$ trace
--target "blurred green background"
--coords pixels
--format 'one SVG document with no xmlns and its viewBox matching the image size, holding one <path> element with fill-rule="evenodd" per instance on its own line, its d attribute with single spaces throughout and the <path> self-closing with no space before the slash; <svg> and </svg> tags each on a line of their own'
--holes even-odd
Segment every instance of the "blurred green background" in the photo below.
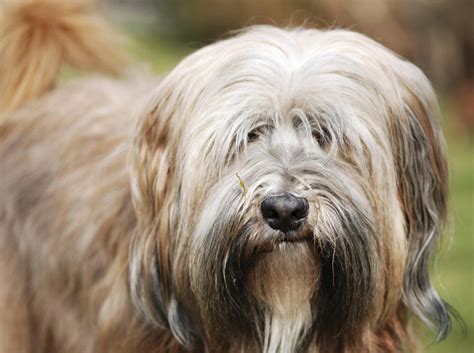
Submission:
<svg viewBox="0 0 474 353">
<path fill-rule="evenodd" d="M 440 252 L 433 271 L 434 280 L 443 297 L 459 312 L 466 324 L 466 333 L 462 332 L 460 325 L 455 322 L 451 335 L 442 343 L 432 344 L 434 337 L 425 329 L 424 350 L 429 353 L 474 353 L 474 248 L 473 243 L 474 165 L 474 26 L 471 19 L 474 12 L 474 2 L 470 0 L 435 0 L 431 1 L 415 0 L 364 0 L 354 1 L 332 0 L 109 0 L 105 3 L 108 16 L 120 26 L 129 39 L 129 50 L 137 61 L 148 63 L 155 73 L 163 74 L 174 67 L 179 60 L 194 50 L 224 35 L 228 31 L 252 24 L 301 25 L 320 28 L 333 27 L 344 27 L 365 33 L 420 66 L 434 84 L 439 96 L 442 113 L 442 122 L 449 149 L 452 226 L 452 238 L 446 240 Z"/>
</svg>

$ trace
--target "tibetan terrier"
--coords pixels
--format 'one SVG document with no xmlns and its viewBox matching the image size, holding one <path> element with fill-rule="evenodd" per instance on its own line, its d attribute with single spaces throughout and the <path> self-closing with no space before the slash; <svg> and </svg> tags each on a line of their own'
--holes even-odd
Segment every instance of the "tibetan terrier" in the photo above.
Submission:
<svg viewBox="0 0 474 353">
<path fill-rule="evenodd" d="M 116 73 L 128 67 L 113 47 L 110 33 L 85 0 L 19 1 L 3 8 L 0 32 L 0 352 L 26 353 L 191 352 L 222 353 L 382 353 L 409 352 L 419 348 L 411 323 L 416 316 L 444 339 L 450 327 L 450 310 L 430 284 L 430 264 L 446 220 L 447 170 L 444 142 L 437 120 L 438 110 L 432 87 L 423 72 L 364 35 L 344 30 L 282 29 L 266 26 L 249 28 L 232 37 L 202 48 L 186 58 L 161 81 L 148 75 L 126 74 L 119 79 L 99 77 L 83 78 L 55 87 L 54 83 L 62 63 Z"/>
</svg>

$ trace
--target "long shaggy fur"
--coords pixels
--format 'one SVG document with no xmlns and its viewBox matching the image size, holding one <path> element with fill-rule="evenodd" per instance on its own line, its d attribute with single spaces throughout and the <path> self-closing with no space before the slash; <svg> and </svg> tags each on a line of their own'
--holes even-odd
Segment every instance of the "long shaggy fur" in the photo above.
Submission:
<svg viewBox="0 0 474 353">
<path fill-rule="evenodd" d="M 121 72 L 126 61 L 121 52 L 116 49 L 113 43 L 117 42 L 116 36 L 111 33 L 101 19 L 94 15 L 92 1 L 86 0 L 6 0 L 0 4 L 0 112 L 14 110 L 25 102 L 42 94 L 51 89 L 54 84 L 61 66 L 65 62 L 74 67 L 85 69 L 93 69 L 116 74 Z"/>
<path fill-rule="evenodd" d="M 397 353 L 414 351 L 417 339 L 410 329 L 410 318 L 416 315 L 443 338 L 450 328 L 448 308 L 430 284 L 429 264 L 439 241 L 446 215 L 447 171 L 443 139 L 437 121 L 437 105 L 431 85 L 421 71 L 363 35 L 343 30 L 326 31 L 256 27 L 202 49 L 182 61 L 162 82 L 146 77 L 127 77 L 120 81 L 100 78 L 78 80 L 10 110 L 48 88 L 54 77 L 46 75 L 44 85 L 25 96 L 3 95 L 5 118 L 0 127 L 0 313 L 0 352 L 177 352 L 282 353 L 305 352 L 334 353 Z M 267 226 L 259 209 L 265 196 L 288 192 L 308 200 L 309 212 L 304 226 L 285 235 Z M 25 81 L 6 80 L 10 93 L 25 86 L 33 76 L 25 75 Z M 0 43 L 4 48 L 14 45 L 7 40 Z M 47 6 L 63 6 L 49 0 Z"/>
</svg>

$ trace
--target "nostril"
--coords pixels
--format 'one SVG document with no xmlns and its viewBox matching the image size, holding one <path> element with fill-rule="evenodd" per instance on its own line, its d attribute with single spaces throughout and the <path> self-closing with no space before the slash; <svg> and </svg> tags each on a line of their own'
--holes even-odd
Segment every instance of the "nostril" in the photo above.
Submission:
<svg viewBox="0 0 474 353">
<path fill-rule="evenodd" d="M 268 210 L 266 214 L 267 215 L 263 215 L 267 218 L 278 218 L 278 216 L 277 212 L 276 212 L 273 210 Z"/>
<path fill-rule="evenodd" d="M 309 209 L 309 205 L 306 199 L 304 198 L 298 198 L 298 204 L 295 209 L 291 214 L 291 217 L 298 219 L 302 219 L 307 217 Z"/>
<path fill-rule="evenodd" d="M 261 205 L 261 211 L 264 218 L 278 218 L 278 214 L 274 206 L 274 203 L 272 199 L 268 198 L 264 200 Z"/>
<path fill-rule="evenodd" d="M 296 219 L 305 218 L 306 216 L 306 212 L 305 212 L 301 210 L 296 210 L 291 213 L 291 217 Z"/>
</svg>

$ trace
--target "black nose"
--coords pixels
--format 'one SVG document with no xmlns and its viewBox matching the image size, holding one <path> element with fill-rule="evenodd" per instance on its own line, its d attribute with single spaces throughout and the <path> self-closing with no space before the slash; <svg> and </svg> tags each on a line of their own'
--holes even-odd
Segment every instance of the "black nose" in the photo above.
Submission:
<svg viewBox="0 0 474 353">
<path fill-rule="evenodd" d="M 304 198 L 295 196 L 288 193 L 277 195 L 269 196 L 264 199 L 261 204 L 261 210 L 263 217 L 269 226 L 274 229 L 279 230 L 285 233 L 289 232 L 289 231 L 298 229 L 304 222 L 307 216 L 309 208 L 308 201 Z"/>
</svg>

